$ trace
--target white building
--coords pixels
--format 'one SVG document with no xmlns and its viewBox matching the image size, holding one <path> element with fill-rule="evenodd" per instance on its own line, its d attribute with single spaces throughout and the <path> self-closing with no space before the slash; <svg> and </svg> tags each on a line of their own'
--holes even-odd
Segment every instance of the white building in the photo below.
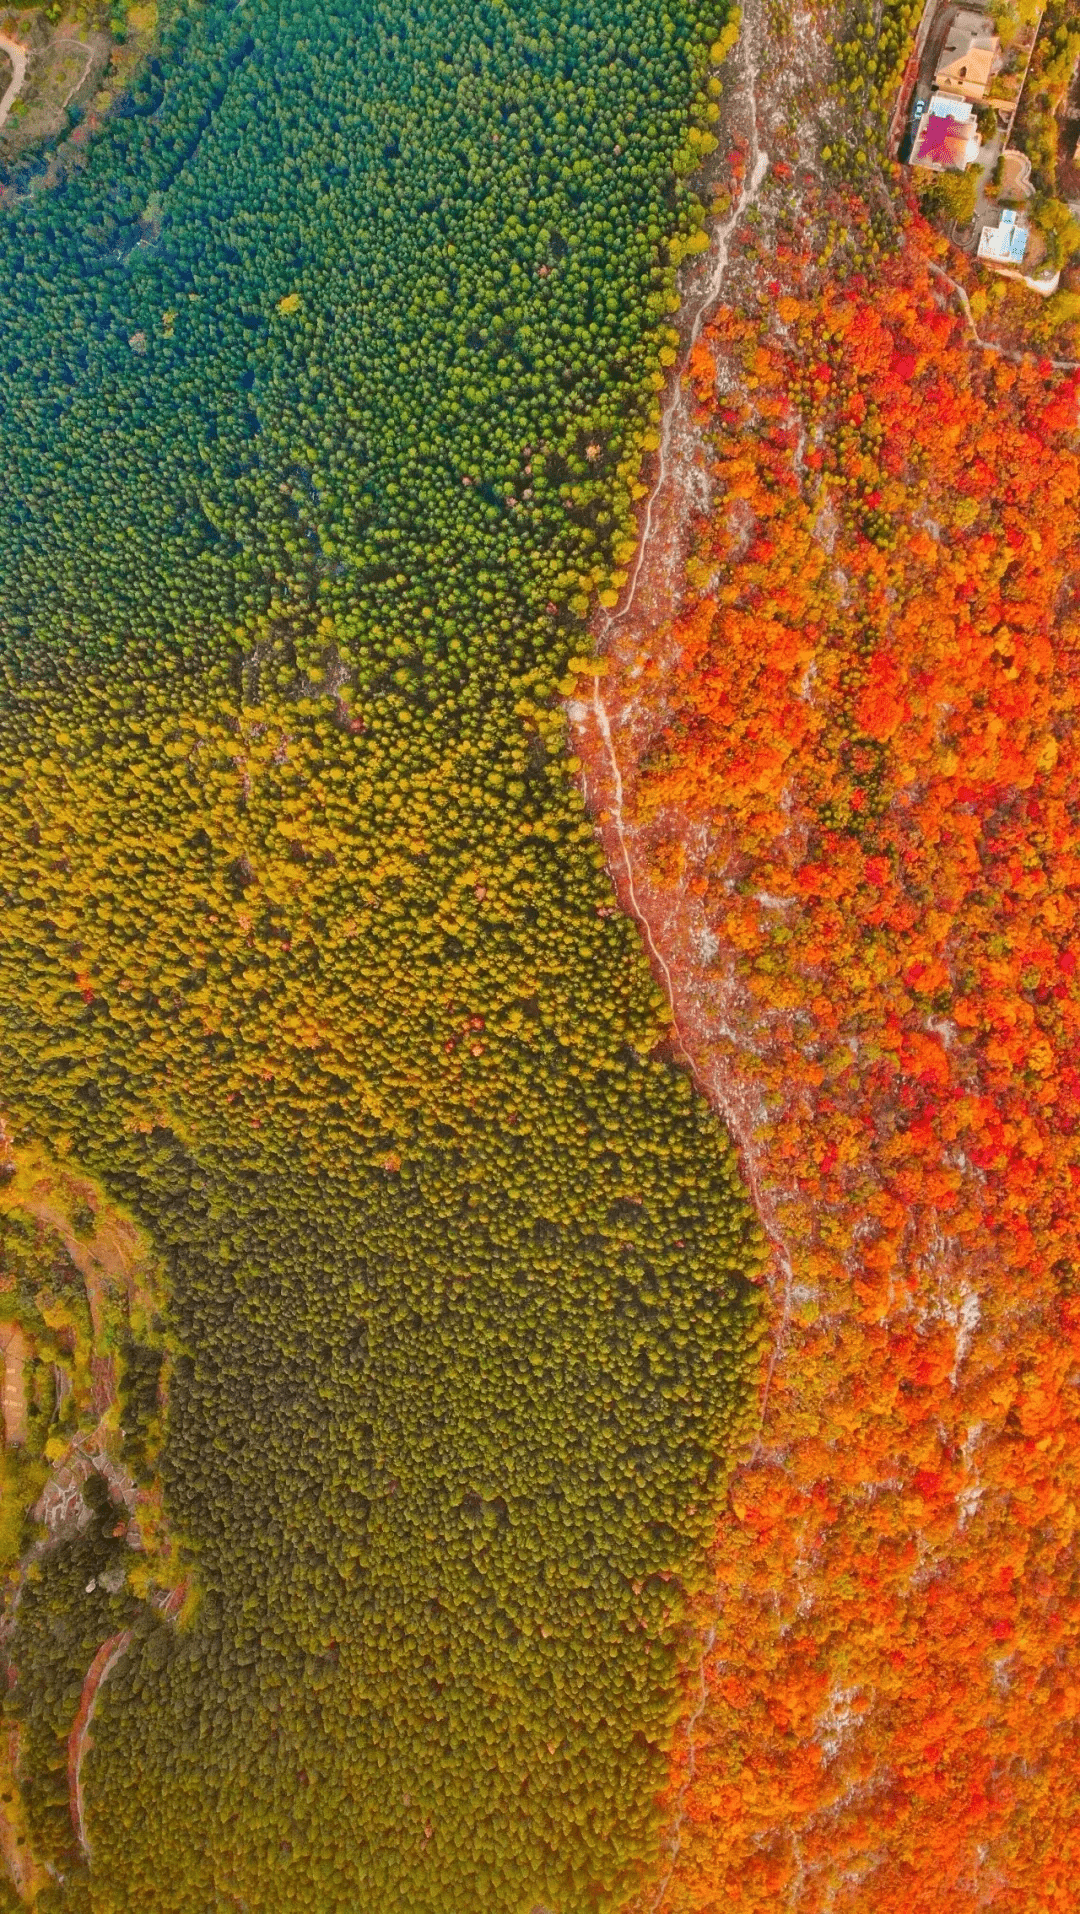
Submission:
<svg viewBox="0 0 1080 1914">
<path fill-rule="evenodd" d="M 1020 224 L 1013 209 L 1004 209 L 997 227 L 984 226 L 981 231 L 978 252 L 978 258 L 992 265 L 1019 266 L 1023 261 L 1027 246 L 1029 230 L 1026 223 Z"/>
</svg>

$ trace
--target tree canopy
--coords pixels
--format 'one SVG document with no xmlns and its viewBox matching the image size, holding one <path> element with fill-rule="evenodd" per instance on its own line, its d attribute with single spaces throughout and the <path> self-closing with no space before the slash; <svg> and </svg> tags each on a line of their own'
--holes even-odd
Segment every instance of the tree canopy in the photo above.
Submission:
<svg viewBox="0 0 1080 1914">
<path fill-rule="evenodd" d="M 752 1278 L 763 1253 L 726 1136 L 670 1053 L 666 1010 L 631 925 L 619 915 L 567 760 L 557 688 L 595 602 L 624 579 L 675 301 L 669 240 L 701 230 L 692 167 L 712 141 L 708 66 L 723 19 L 659 0 L 269 5 L 180 9 L 161 57 L 60 187 L 9 203 L 0 226 L 0 379 L 6 416 L 0 528 L 0 1070 L 11 1124 L 82 1164 L 144 1225 L 169 1276 L 170 1377 L 162 1479 L 201 1599 L 181 1630 L 114 1600 L 132 1640 L 101 1691 L 85 1773 L 91 1873 L 56 1833 L 61 1904 L 102 1910 L 251 1906 L 392 1911 L 614 1906 L 648 1867 L 685 1646 L 685 1599 L 699 1577 L 760 1334 Z M 56 1744 L 78 1703 L 74 1670 L 94 1631 L 79 1560 L 57 1560 L 26 1610 L 27 1655 L 10 1703 L 32 1750 Z M 37 1619 L 55 1591 L 67 1620 L 54 1642 Z"/>
</svg>

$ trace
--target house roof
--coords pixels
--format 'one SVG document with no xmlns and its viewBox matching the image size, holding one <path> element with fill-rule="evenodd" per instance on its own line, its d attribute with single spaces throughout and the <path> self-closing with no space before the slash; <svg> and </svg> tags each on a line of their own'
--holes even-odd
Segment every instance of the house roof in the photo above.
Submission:
<svg viewBox="0 0 1080 1914">
<path fill-rule="evenodd" d="M 1017 266 L 1022 262 L 1026 251 L 1029 230 L 1027 226 L 1018 224 L 1015 210 L 1007 209 L 1002 214 L 998 227 L 983 227 L 978 248 L 978 257 Z"/>
<path fill-rule="evenodd" d="M 950 28 L 935 75 L 936 84 L 940 87 L 956 87 L 971 95 L 981 95 L 987 86 L 997 63 L 1001 46 L 990 19 L 976 13 L 961 12 L 957 14 Z"/>
<path fill-rule="evenodd" d="M 968 162 L 977 133 L 972 107 L 968 101 L 953 99 L 946 96 L 934 96 L 921 123 L 913 159 L 915 164 L 933 165 L 950 168 L 963 168 Z"/>
</svg>

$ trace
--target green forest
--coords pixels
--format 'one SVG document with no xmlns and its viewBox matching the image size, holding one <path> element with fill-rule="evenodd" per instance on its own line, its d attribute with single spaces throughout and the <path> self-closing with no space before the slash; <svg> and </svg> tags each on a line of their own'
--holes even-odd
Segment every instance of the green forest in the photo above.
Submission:
<svg viewBox="0 0 1080 1914">
<path fill-rule="evenodd" d="M 728 1139 L 674 1056 L 667 1008 L 612 890 L 568 757 L 559 687 L 589 669 L 588 615 L 624 582 L 677 311 L 672 262 L 704 224 L 694 176 L 713 142 L 723 12 L 699 0 L 244 0 L 179 6 L 131 94 L 47 191 L 16 180 L 0 212 L 0 1108 L 15 1138 L 71 1159 L 140 1222 L 165 1274 L 169 1386 L 160 1478 L 196 1598 L 179 1626 L 115 1574 L 126 1551 L 98 1488 L 89 1525 L 23 1584 L 8 1645 L 29 1834 L 50 1879 L 36 1906 L 106 1914 L 278 1908 L 354 1914 L 582 1914 L 623 1904 L 656 1859 L 657 1807 L 690 1639 L 686 1624 L 754 1376 L 763 1247 Z M 65 1748 L 90 1660 L 118 1629 L 131 1639 L 100 1694 L 84 1770 L 86 1849 L 69 1816 Z M 158 1360 L 144 1351 L 134 1376 L 151 1420 Z"/>
</svg>

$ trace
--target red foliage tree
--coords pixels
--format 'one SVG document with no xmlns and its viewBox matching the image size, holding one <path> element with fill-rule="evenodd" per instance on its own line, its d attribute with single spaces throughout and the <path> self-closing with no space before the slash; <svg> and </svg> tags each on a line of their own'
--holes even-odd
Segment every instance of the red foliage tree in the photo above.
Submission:
<svg viewBox="0 0 1080 1914">
<path fill-rule="evenodd" d="M 1080 563 L 1076 385 L 1047 368 L 979 353 L 927 274 L 916 235 L 874 288 L 773 299 L 755 319 L 721 311 L 689 368 L 715 449 L 716 500 L 688 569 L 694 584 L 675 629 L 653 631 L 636 673 L 675 658 L 665 729 L 626 786 L 626 813 L 653 848 L 652 895 L 702 910 L 735 1014 L 694 1059 L 742 1081 L 754 1113 L 755 1176 L 791 1274 L 778 1282 L 761 1436 L 736 1476 L 715 1549 L 703 1710 L 690 1695 L 672 1780 L 673 1862 L 656 1906 L 681 1914 L 724 1908 L 910 1914 L 1071 1908 L 1078 1866 L 1080 1383 L 1080 1017 L 1075 926 L 1080 898 L 1080 630 L 1073 587 Z"/>
</svg>

